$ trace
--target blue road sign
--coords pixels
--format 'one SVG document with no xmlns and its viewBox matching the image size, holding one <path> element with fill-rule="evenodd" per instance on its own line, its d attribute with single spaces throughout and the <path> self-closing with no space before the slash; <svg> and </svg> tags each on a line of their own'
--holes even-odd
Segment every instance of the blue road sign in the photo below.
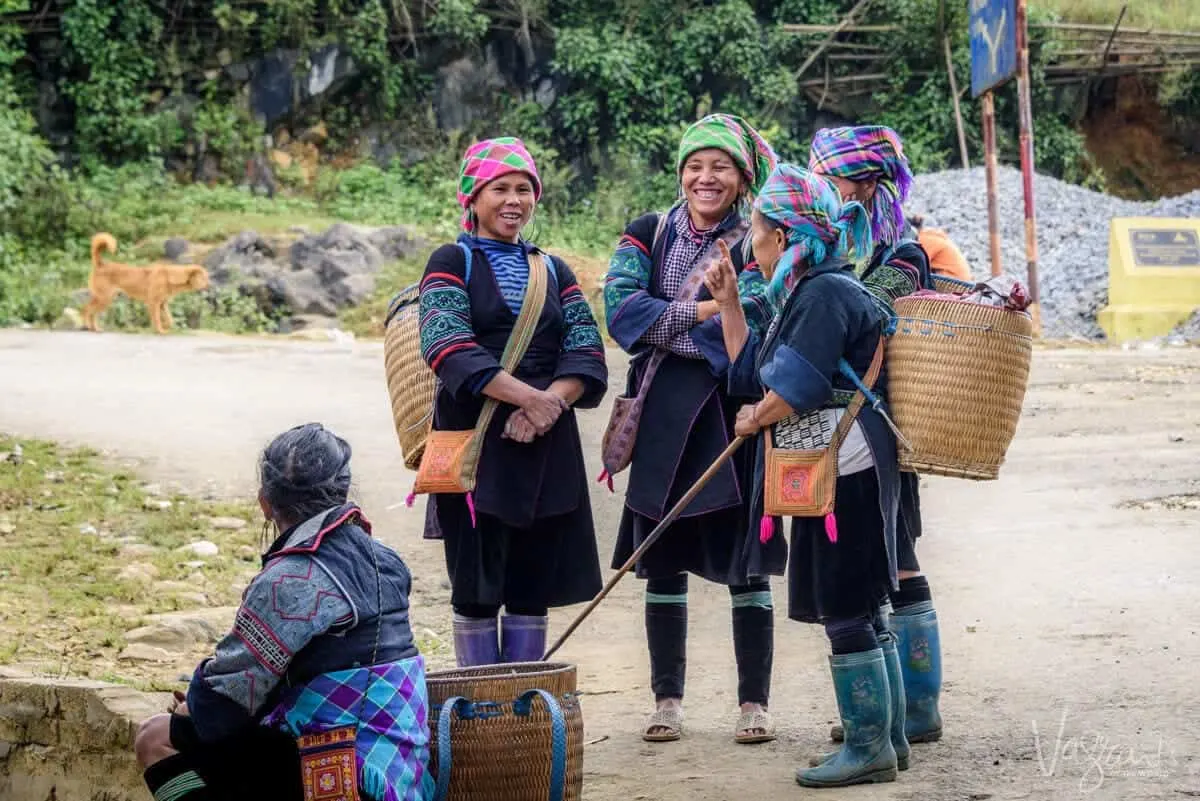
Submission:
<svg viewBox="0 0 1200 801">
<path fill-rule="evenodd" d="M 1017 71 L 1016 24 L 1015 0 L 967 0 L 969 7 L 969 28 L 971 63 L 971 80 L 972 96 L 976 97 L 1010 79 Z"/>
</svg>

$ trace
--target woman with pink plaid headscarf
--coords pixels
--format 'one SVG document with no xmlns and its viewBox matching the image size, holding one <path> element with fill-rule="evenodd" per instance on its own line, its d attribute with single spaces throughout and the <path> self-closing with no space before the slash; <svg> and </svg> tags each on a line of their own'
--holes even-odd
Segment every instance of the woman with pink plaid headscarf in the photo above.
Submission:
<svg viewBox="0 0 1200 801">
<path fill-rule="evenodd" d="M 595 320 L 571 268 L 522 238 L 543 190 L 535 163 L 521 139 L 503 137 L 482 141 L 467 149 L 460 168 L 457 200 L 463 211 L 462 232 L 456 243 L 441 246 L 430 256 L 420 287 L 421 343 L 424 358 L 438 377 L 433 423 L 436 430 L 464 431 L 475 427 L 486 397 L 501 402 L 484 437 L 474 492 L 430 495 L 426 515 L 426 536 L 444 539 L 454 615 L 455 650 L 459 666 L 540 660 L 544 652 L 548 609 L 590 600 L 601 588 L 597 547 L 575 408 L 596 408 L 608 389 L 604 349 Z M 501 368 L 501 357 L 517 321 L 535 263 L 549 268 L 544 308 L 522 360 L 511 373 Z"/>
</svg>

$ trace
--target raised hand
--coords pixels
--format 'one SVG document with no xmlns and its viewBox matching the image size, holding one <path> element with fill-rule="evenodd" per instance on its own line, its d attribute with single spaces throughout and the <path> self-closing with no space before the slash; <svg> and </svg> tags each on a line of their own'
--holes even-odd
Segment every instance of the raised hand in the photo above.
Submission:
<svg viewBox="0 0 1200 801">
<path fill-rule="evenodd" d="M 737 305 L 739 301 L 737 278 L 733 265 L 731 254 L 727 245 L 723 240 L 718 240 L 717 243 L 721 256 L 716 262 L 706 270 L 704 281 L 714 299 L 721 306 Z"/>
</svg>

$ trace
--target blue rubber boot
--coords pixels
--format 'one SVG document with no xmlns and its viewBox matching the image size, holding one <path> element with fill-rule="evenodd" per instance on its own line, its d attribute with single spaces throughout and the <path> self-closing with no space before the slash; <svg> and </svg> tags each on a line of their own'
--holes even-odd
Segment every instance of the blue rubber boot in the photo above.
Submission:
<svg viewBox="0 0 1200 801">
<path fill-rule="evenodd" d="M 906 734 L 906 693 L 896 639 L 893 634 L 881 639 L 881 648 L 883 652 L 889 687 L 889 694 L 891 706 L 891 719 L 890 734 L 893 747 L 896 752 L 898 770 L 904 771 L 909 769 L 910 749 Z"/>
<path fill-rule="evenodd" d="M 499 662 L 499 650 L 497 618 L 470 618 L 455 614 L 453 623 L 454 641 L 457 664 L 460 668 L 495 664 Z"/>
<path fill-rule="evenodd" d="M 801 786 L 817 788 L 841 787 L 864 783 L 892 782 L 897 777 L 897 755 L 891 741 L 891 714 L 892 704 L 883 649 L 877 648 L 869 651 L 830 656 L 830 663 L 839 711 L 845 735 L 842 747 L 830 758 L 816 767 L 797 771 L 796 780 Z"/>
<path fill-rule="evenodd" d="M 504 615 L 501 619 L 501 661 L 505 663 L 541 661 L 545 651 L 548 616 Z"/>
<path fill-rule="evenodd" d="M 935 742 L 941 738 L 943 725 L 939 709 L 939 698 L 942 681 L 942 668 L 939 629 L 936 612 L 930 601 L 903 608 L 891 616 L 890 627 L 896 638 L 906 698 L 906 713 L 905 732 L 909 743 Z"/>
</svg>

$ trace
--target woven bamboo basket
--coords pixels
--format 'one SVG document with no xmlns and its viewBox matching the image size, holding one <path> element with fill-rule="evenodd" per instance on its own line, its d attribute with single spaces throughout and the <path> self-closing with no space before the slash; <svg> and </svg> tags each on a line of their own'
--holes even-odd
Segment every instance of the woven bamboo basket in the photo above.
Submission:
<svg viewBox="0 0 1200 801">
<path fill-rule="evenodd" d="M 931 274 L 932 288 L 939 293 L 960 295 L 968 291 L 975 285 L 973 283 L 948 276 L 936 274 Z"/>
<path fill-rule="evenodd" d="M 434 397 L 436 389 L 436 377 L 422 357 L 420 343 L 419 284 L 414 284 L 398 292 L 391 301 L 385 320 L 384 356 L 387 385 L 390 397 L 394 426 L 404 456 L 405 466 L 415 471 L 419 466 L 428 434 L 431 429 Z"/>
<path fill-rule="evenodd" d="M 913 449 L 900 448 L 900 467 L 906 471 L 978 480 L 995 480 L 1016 430 L 1028 381 L 1032 351 L 1032 320 L 1028 313 L 963 302 L 911 296 L 896 300 L 897 329 L 887 344 L 888 394 L 893 419 Z"/>
<path fill-rule="evenodd" d="M 583 765 L 583 720 L 576 689 L 576 668 L 566 663 L 538 662 L 504 664 L 430 672 L 427 676 L 433 746 L 430 764 L 436 776 L 440 771 L 439 730 L 443 715 L 451 714 L 449 732 L 451 770 L 444 801 L 579 801 L 582 793 Z M 555 701 L 565 724 L 565 758 L 556 770 L 553 757 L 553 719 L 547 702 L 541 697 L 523 705 L 518 699 L 532 690 L 542 690 Z M 446 702 L 455 697 L 466 699 L 466 705 L 449 714 Z"/>
</svg>

